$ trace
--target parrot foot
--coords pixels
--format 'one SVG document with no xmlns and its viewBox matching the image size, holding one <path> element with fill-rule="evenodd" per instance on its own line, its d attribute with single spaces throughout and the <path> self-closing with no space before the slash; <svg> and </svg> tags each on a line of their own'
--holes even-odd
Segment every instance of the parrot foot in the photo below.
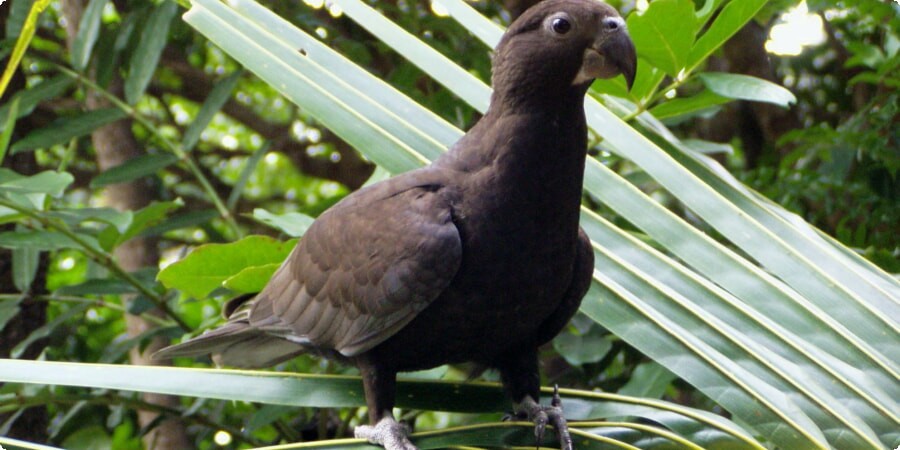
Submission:
<svg viewBox="0 0 900 450">
<path fill-rule="evenodd" d="M 365 425 L 357 426 L 354 430 L 354 434 L 356 438 L 366 439 L 371 443 L 383 446 L 387 450 L 419 450 L 410 441 L 408 437 L 410 432 L 409 428 L 405 425 L 398 422 L 392 417 L 388 416 L 383 418 L 375 425 Z"/>
<path fill-rule="evenodd" d="M 515 418 L 519 418 L 533 422 L 535 426 L 536 447 L 540 447 L 544 434 L 547 425 L 552 425 L 559 437 L 560 446 L 562 450 L 573 450 L 573 444 L 563 412 L 561 399 L 558 393 L 558 387 L 555 387 L 550 406 L 542 406 L 528 395 L 516 408 Z"/>
</svg>

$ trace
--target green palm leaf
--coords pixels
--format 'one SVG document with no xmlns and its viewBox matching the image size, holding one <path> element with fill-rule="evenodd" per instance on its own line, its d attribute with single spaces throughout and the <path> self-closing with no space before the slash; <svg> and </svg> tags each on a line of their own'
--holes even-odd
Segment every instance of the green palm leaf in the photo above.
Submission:
<svg viewBox="0 0 900 450">
<path fill-rule="evenodd" d="M 360 377 L 233 370 L 201 369 L 9 360 L 3 359 L 0 363 L 0 378 L 6 382 L 60 385 L 147 392 L 279 405 L 317 407 L 356 407 L 366 405 Z M 706 448 L 724 444 L 730 448 L 762 448 L 737 425 L 716 415 L 668 402 L 610 394 L 561 389 L 568 414 L 588 448 L 604 448 L 598 442 L 626 448 L 640 442 L 642 448 L 671 448 L 674 442 L 678 448 Z M 471 413 L 504 411 L 508 406 L 501 388 L 497 383 L 402 380 L 398 382 L 397 407 Z M 449 445 L 532 446 L 534 441 L 532 424 L 505 422 L 458 428 L 416 434 L 414 440 L 424 448 L 443 448 Z M 283 446 L 277 448 L 374 448 L 359 440 L 337 440 L 318 443 Z M 661 425 L 654 427 L 632 423 L 622 423 L 611 427 L 610 422 L 596 423 L 598 419 L 612 420 L 636 417 Z M 548 436 L 547 443 L 555 442 L 553 436 Z"/>
</svg>

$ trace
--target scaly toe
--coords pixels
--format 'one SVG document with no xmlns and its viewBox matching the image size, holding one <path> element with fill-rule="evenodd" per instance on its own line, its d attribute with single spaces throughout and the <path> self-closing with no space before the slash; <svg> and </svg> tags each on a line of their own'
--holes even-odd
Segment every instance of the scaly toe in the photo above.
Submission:
<svg viewBox="0 0 900 450">
<path fill-rule="evenodd" d="M 555 430 L 559 438 L 560 446 L 562 450 L 573 450 L 573 444 L 563 412 L 561 399 L 558 393 L 558 388 L 555 388 L 550 406 L 544 406 L 539 404 L 530 397 L 526 397 L 517 407 L 518 415 L 524 414 L 528 420 L 532 421 L 535 425 L 535 429 L 536 445 L 540 446 L 542 442 L 546 425 L 551 425 Z"/>
<path fill-rule="evenodd" d="M 559 437 L 560 445 L 562 450 L 573 450 L 573 445 L 570 433 L 569 432 L 566 419 L 564 418 L 562 409 L 557 406 L 552 406 L 546 410 L 549 417 L 550 424 L 554 427 Z"/>
<path fill-rule="evenodd" d="M 356 438 L 365 439 L 371 443 L 383 446 L 387 450 L 419 450 L 408 440 L 409 429 L 406 425 L 398 422 L 392 417 L 383 417 L 375 426 L 367 425 L 357 426 L 354 430 L 354 434 Z"/>
<path fill-rule="evenodd" d="M 549 418 L 547 412 L 543 409 L 537 411 L 532 419 L 535 426 L 535 431 L 536 445 L 539 447 L 542 442 L 546 426 L 549 422 Z"/>
</svg>

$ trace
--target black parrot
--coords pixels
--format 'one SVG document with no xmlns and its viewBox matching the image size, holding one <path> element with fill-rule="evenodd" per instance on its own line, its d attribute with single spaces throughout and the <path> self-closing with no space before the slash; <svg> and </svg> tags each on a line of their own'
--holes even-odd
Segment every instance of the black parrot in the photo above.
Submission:
<svg viewBox="0 0 900 450">
<path fill-rule="evenodd" d="M 539 437 L 548 423 L 556 427 L 563 449 L 573 448 L 560 405 L 540 406 L 537 348 L 552 339 L 574 315 L 590 283 L 593 269 L 593 248 L 578 223 L 587 137 L 583 101 L 591 80 L 624 74 L 629 87 L 636 73 L 636 53 L 621 17 L 612 7 L 594 0 L 546 0 L 529 9 L 510 26 L 494 53 L 491 106 L 483 118 L 460 140 L 432 164 L 373 185 L 349 195 L 319 217 L 260 294 L 227 304 L 226 325 L 155 354 L 159 358 L 212 354 L 219 364 L 248 368 L 270 366 L 310 350 L 357 366 L 362 374 L 371 425 L 357 427 L 355 434 L 390 449 L 413 449 L 406 429 L 393 418 L 396 373 L 468 361 L 498 370 L 517 415 L 535 422 Z"/>
</svg>

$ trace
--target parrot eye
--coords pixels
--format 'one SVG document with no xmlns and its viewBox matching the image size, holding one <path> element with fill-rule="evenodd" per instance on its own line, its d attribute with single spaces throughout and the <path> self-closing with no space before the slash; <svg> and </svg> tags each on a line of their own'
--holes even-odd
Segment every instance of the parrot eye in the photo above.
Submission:
<svg viewBox="0 0 900 450">
<path fill-rule="evenodd" d="M 572 28 L 571 24 L 567 19 L 559 17 L 552 20 L 551 27 L 554 32 L 558 34 L 565 34 L 569 32 Z"/>
</svg>

